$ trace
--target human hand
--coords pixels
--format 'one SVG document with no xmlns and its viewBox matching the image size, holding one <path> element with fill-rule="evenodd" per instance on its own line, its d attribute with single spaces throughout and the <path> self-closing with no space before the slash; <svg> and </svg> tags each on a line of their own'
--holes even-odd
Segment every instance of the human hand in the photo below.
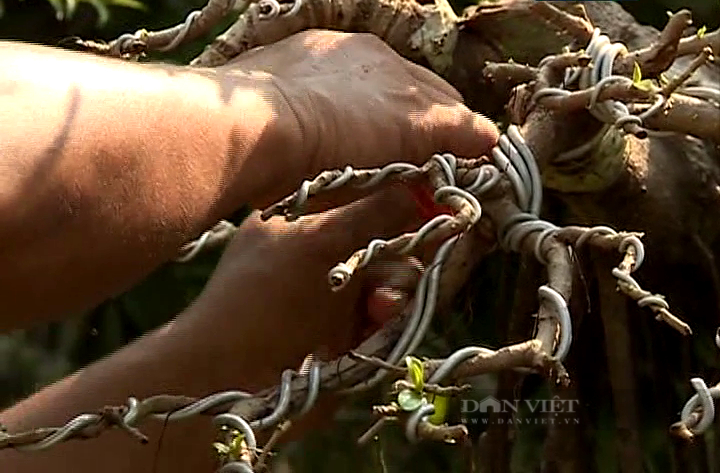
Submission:
<svg viewBox="0 0 720 473">
<path fill-rule="evenodd" d="M 276 385 L 284 368 L 298 368 L 306 354 L 318 351 L 330 358 L 357 346 L 367 331 L 401 312 L 413 293 L 420 272 L 414 263 L 401 258 L 379 261 L 357 272 L 342 291 L 332 292 L 326 277 L 328 270 L 374 238 L 389 238 L 419 226 L 418 211 L 406 186 L 394 185 L 353 204 L 291 222 L 276 218 L 262 223 L 256 211 L 241 225 L 201 295 L 173 321 L 2 413 L 2 421 L 13 433 L 48 425 L 61 425 L 81 412 L 91 412 L 99 406 L 123 404 L 129 394 L 140 399 L 163 394 L 203 397 L 216 392 L 239 389 L 252 392 Z M 216 460 L 208 448 L 216 433 L 209 419 L 201 416 L 177 422 L 149 421 L 140 426 L 152 443 L 143 446 L 117 428 L 92 440 L 92 446 L 82 442 L 68 442 L 32 456 L 4 451 L 0 456 L 4 471 L 23 473 L 50 470 L 62 473 L 95 471 L 98 464 L 103 464 L 103 473 L 121 473 L 142 469 L 143 465 L 154 464 L 158 472 L 211 471 Z M 320 398 L 316 411 L 292 424 L 298 429 L 316 428 L 326 424 L 334 402 Z"/>
<path fill-rule="evenodd" d="M 377 262 L 358 272 L 341 291 L 333 292 L 327 280 L 327 271 L 375 238 L 390 238 L 419 226 L 418 212 L 405 186 L 393 186 L 367 198 L 334 210 L 288 222 L 278 218 L 261 223 L 257 211 L 247 218 L 226 250 L 215 272 L 191 310 L 207 329 L 194 331 L 197 337 L 211 337 L 215 356 L 234 360 L 252 389 L 276 384 L 278 374 L 285 368 L 297 368 L 305 355 L 319 349 L 331 357 L 356 346 L 369 331 L 402 311 L 412 296 L 421 271 L 416 262 L 400 257 Z M 238 366 L 247 364 L 247 372 Z"/>
<path fill-rule="evenodd" d="M 277 159 L 284 169 L 277 169 L 276 175 L 295 178 L 295 187 L 301 179 L 311 177 L 324 170 L 340 168 L 350 165 L 356 168 L 378 167 L 394 161 L 422 164 L 435 152 L 450 152 L 463 157 L 473 157 L 486 154 L 495 144 L 499 135 L 496 127 L 482 115 L 471 112 L 462 102 L 462 97 L 451 85 L 430 71 L 403 58 L 374 35 L 309 29 L 271 45 L 249 51 L 223 67 L 222 71 L 242 70 L 246 72 L 261 71 L 267 75 L 294 114 L 295 121 L 279 120 L 279 126 L 287 127 L 291 136 L 287 152 L 291 154 L 290 159 Z M 287 193 L 274 189 L 276 193 L 256 205 L 262 207 L 280 199 Z"/>
</svg>

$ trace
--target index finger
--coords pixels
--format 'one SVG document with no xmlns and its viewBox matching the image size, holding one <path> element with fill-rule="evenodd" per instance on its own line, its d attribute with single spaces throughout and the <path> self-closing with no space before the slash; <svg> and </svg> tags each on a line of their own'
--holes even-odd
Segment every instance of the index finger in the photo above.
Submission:
<svg viewBox="0 0 720 473">
<path fill-rule="evenodd" d="M 429 138 L 426 143 L 429 149 L 425 150 L 428 156 L 440 152 L 447 152 L 455 154 L 461 157 L 476 158 L 488 154 L 497 143 L 500 135 L 498 128 L 491 120 L 479 113 L 473 112 L 460 102 L 455 104 L 434 104 L 421 116 L 417 119 L 421 128 Z"/>
</svg>

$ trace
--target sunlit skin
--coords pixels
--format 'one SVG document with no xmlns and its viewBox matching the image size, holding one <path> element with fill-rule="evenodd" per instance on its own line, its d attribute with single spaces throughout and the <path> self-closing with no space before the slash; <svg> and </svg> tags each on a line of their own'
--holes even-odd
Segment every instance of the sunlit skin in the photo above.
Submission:
<svg viewBox="0 0 720 473">
<path fill-rule="evenodd" d="M 458 93 L 441 78 L 403 59 L 373 36 L 314 30 L 293 36 L 214 70 L 126 62 L 20 43 L 0 42 L 0 268 L 1 328 L 6 331 L 76 314 L 132 286 L 159 265 L 172 259 L 181 245 L 246 203 L 259 209 L 291 193 L 301 181 L 327 168 L 376 167 L 396 160 L 422 164 L 435 152 L 451 152 L 467 157 L 485 154 L 497 141 L 497 130 L 489 121 L 465 108 Z M 227 389 L 254 390 L 276 384 L 282 369 L 297 367 L 305 355 L 321 347 L 331 356 L 355 346 L 365 333 L 404 310 L 421 270 L 418 262 L 400 258 L 361 271 L 344 290 L 333 293 L 327 285 L 326 271 L 374 238 L 389 238 L 420 226 L 428 207 L 402 186 L 393 186 L 363 201 L 290 223 L 276 218 L 264 223 L 253 212 L 234 238 L 200 297 L 169 324 L 80 371 L 44 389 L 0 414 L 0 421 L 10 432 L 61 424 L 80 413 L 159 393 L 201 396 Z M 215 463 L 211 448 L 214 430 L 207 417 L 169 425 L 158 450 L 161 422 L 150 421 L 141 428 L 152 440 L 145 446 L 118 429 L 89 441 L 71 441 L 42 452 L 0 451 L 2 471 L 71 473 L 147 471 L 156 460 L 156 472 L 212 471 Z"/>
</svg>

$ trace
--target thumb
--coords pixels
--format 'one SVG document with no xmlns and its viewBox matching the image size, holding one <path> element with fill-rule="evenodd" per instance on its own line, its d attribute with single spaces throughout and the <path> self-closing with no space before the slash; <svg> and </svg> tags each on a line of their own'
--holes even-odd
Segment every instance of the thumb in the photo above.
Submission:
<svg viewBox="0 0 720 473">
<path fill-rule="evenodd" d="M 459 103 L 452 105 L 434 105 L 424 117 L 424 127 L 432 132 L 427 135 L 431 138 L 429 153 L 449 152 L 462 157 L 472 158 L 487 155 L 497 143 L 500 135 L 497 126 L 489 119 L 481 114 L 473 112 L 464 105 Z"/>
</svg>

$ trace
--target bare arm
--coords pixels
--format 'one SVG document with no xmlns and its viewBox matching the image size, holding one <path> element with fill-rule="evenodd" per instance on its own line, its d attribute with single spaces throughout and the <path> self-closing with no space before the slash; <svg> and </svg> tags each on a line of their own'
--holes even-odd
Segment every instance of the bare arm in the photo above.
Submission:
<svg viewBox="0 0 720 473">
<path fill-rule="evenodd" d="M 247 200 L 258 207 L 295 189 L 300 179 L 329 168 L 376 167 L 398 160 L 422 164 L 435 152 L 448 151 L 466 157 L 484 155 L 497 142 L 498 131 L 487 119 L 466 109 L 456 91 L 439 77 L 401 58 L 373 35 L 307 31 L 251 53 L 239 62 L 214 71 L 110 62 L 76 54 L 0 42 L 0 66 L 0 90 L 0 130 L 3 136 L 0 172 L 0 296 L 4 304 L 0 329 L 49 314 L 85 307 L 126 286 L 155 265 L 173 256 L 179 245 Z M 138 397 L 162 393 L 200 396 L 223 389 L 253 389 L 275 383 L 283 367 L 296 367 L 306 353 L 324 346 L 339 352 L 354 346 L 366 319 L 375 321 L 398 313 L 409 296 L 375 289 L 380 285 L 358 274 L 342 292 L 329 291 L 326 271 L 375 237 L 391 237 L 419 226 L 412 199 L 396 188 L 365 201 L 290 224 L 275 219 L 263 225 L 250 219 L 233 241 L 200 298 L 173 323 L 1 413 L 0 420 L 11 431 L 63 423 L 75 414 Z M 157 443 L 142 447 L 119 431 L 93 441 L 68 443 L 43 453 L 0 452 L 1 468 L 18 473 L 51 470 L 58 473 L 124 473 L 150 467 Z M 208 452 L 211 430 L 206 419 L 178 423 L 164 439 L 159 472 L 209 471 L 212 460 Z M 145 431 L 157 442 L 161 425 L 157 423 Z"/>
<path fill-rule="evenodd" d="M 362 281 L 367 272 L 359 273 L 343 291 L 332 292 L 327 282 L 328 269 L 374 237 L 391 237 L 418 224 L 413 202 L 403 189 L 394 189 L 368 200 L 315 218 L 288 223 L 276 218 L 263 225 L 255 214 L 242 226 L 199 299 L 172 323 L 148 335 L 116 353 L 47 388 L 0 414 L 0 422 L 12 433 L 40 427 L 59 426 L 81 413 L 94 411 L 106 405 L 125 405 L 128 396 L 145 397 L 160 393 L 202 397 L 218 391 L 244 389 L 252 392 L 278 383 L 282 369 L 297 368 L 306 354 L 321 347 L 337 353 L 353 347 L 360 317 L 365 313 L 364 293 L 370 280 Z M 162 436 L 163 421 L 151 419 L 139 426 L 152 442 L 145 446 L 117 428 L 94 439 L 68 441 L 41 452 L 18 452 L 0 449 L 1 470 L 22 473 L 49 471 L 56 473 L 122 473 L 151 470 L 157 455 L 157 473 L 202 473 L 214 471 L 211 445 L 215 431 L 208 416 L 169 423 Z M 325 409 L 318 417 L 329 423 L 332 412 Z M 395 316 L 404 307 L 398 304 L 388 316 Z"/>
<path fill-rule="evenodd" d="M 51 316 L 86 309 L 123 290 L 162 262 L 169 260 L 183 243 L 246 203 L 262 196 L 278 173 L 274 172 L 287 154 L 276 121 L 291 115 L 272 95 L 264 93 L 263 79 L 235 71 L 232 75 L 168 65 L 142 65 L 39 46 L 2 42 L 0 46 L 0 151 L 0 297 L 4 302 L 0 330 L 23 325 Z"/>
<path fill-rule="evenodd" d="M 264 206 L 294 190 L 300 180 L 330 168 L 381 166 L 397 160 L 422 164 L 435 152 L 452 152 L 462 156 L 478 156 L 495 144 L 498 135 L 493 123 L 463 106 L 461 97 L 445 80 L 399 56 L 374 35 L 306 31 L 247 54 L 216 70 L 132 63 L 46 47 L 0 42 L 0 296 L 4 303 L 0 331 L 83 310 L 128 287 L 158 265 L 172 258 L 181 245 L 244 203 Z"/>
</svg>

